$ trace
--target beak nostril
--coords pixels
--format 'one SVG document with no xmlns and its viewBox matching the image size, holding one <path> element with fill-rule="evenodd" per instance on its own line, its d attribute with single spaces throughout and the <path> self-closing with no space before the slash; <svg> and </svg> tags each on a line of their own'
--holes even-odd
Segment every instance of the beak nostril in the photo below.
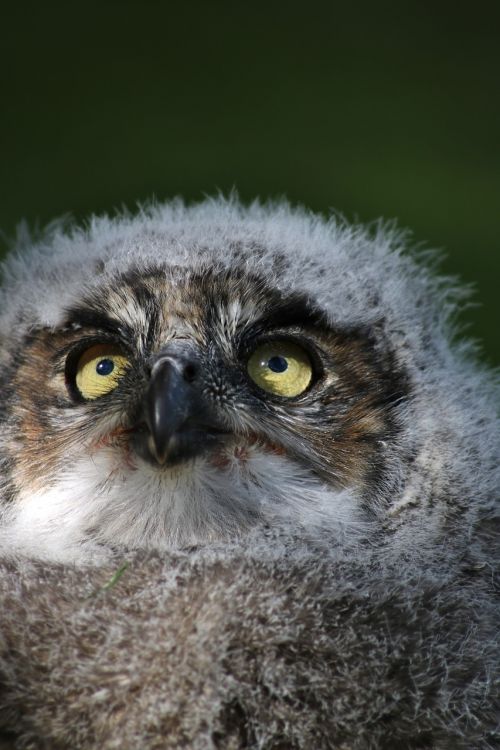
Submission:
<svg viewBox="0 0 500 750">
<path fill-rule="evenodd" d="M 184 379 L 188 382 L 192 382 L 195 378 L 197 374 L 197 367 L 194 363 L 190 363 L 185 364 L 182 372 Z"/>
</svg>

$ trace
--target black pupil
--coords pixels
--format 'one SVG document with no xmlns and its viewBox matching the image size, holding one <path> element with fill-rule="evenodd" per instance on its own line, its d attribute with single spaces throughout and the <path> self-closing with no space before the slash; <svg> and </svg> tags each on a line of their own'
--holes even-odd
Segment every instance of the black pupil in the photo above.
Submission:
<svg viewBox="0 0 500 750">
<path fill-rule="evenodd" d="M 97 374 L 105 376 L 111 374 L 114 369 L 114 362 L 110 359 L 101 359 L 96 366 L 96 370 Z"/>
<path fill-rule="evenodd" d="M 270 370 L 276 373 L 281 373 L 287 370 L 288 366 L 288 363 L 285 357 L 279 356 L 272 356 L 268 361 L 268 366 Z"/>
</svg>

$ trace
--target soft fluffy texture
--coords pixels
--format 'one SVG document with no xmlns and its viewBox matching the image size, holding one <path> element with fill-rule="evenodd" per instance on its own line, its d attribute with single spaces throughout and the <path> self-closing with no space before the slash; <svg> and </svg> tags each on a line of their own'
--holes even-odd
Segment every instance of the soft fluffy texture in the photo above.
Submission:
<svg viewBox="0 0 500 750">
<path fill-rule="evenodd" d="M 188 208 L 179 201 L 147 208 L 136 216 L 93 219 L 85 230 L 56 224 L 38 241 L 22 240 L 7 264 L 0 300 L 1 358 L 11 368 L 20 341 L 38 326 L 58 326 L 64 309 L 86 289 L 93 293 L 129 265 L 142 268 L 163 263 L 190 268 L 243 268 L 278 290 L 304 293 L 337 329 L 365 328 L 376 352 L 389 353 L 408 382 L 408 396 L 396 406 L 398 431 L 394 444 L 384 446 L 385 477 L 372 500 L 370 521 L 359 534 L 339 533 L 333 505 L 325 504 L 309 526 L 306 509 L 278 516 L 234 540 L 181 551 L 108 551 L 102 564 L 92 568 L 83 554 L 72 566 L 29 560 L 29 550 L 3 534 L 0 706 L 2 726 L 18 735 L 18 748 L 285 748 L 485 750 L 500 747 L 499 602 L 498 598 L 500 441 L 497 380 L 476 363 L 472 345 L 452 342 L 454 314 L 464 294 L 454 284 L 436 275 L 427 255 L 407 252 L 405 236 L 391 227 L 355 228 L 334 217 L 328 221 L 286 204 L 241 206 L 237 200 L 213 199 Z M 115 584 L 100 591 L 125 559 L 129 565 Z M 13 440 L 4 427 L 0 444 Z"/>
<path fill-rule="evenodd" d="M 233 748 L 366 750 L 371 749 L 467 750 L 499 747 L 498 610 L 493 604 L 491 587 L 482 578 L 480 570 L 470 568 L 412 577 L 403 571 L 341 561 L 333 567 L 297 542 L 286 547 L 270 537 L 268 546 L 262 543 L 212 553 L 128 558 L 129 566 L 112 588 L 103 588 L 121 566 L 121 559 L 112 567 L 82 570 L 31 563 L 2 565 L 1 590 L 4 601 L 2 649 L 2 723 L 20 732 L 19 748 L 122 748 L 215 750 Z"/>
<path fill-rule="evenodd" d="M 181 201 L 147 207 L 136 216 L 93 218 L 85 229 L 56 224 L 34 243 L 22 234 L 4 269 L 5 282 L 0 297 L 0 332 L 5 372 L 18 355 L 21 339 L 38 326 L 55 326 L 63 319 L 64 311 L 87 291 L 92 294 L 112 283 L 116 274 L 131 266 L 139 269 L 162 264 L 190 269 L 240 269 L 265 279 L 270 286 L 286 293 L 296 291 L 305 294 L 325 313 L 336 328 L 365 327 L 381 356 L 389 352 L 409 382 L 411 397 L 402 401 L 397 416 L 400 428 L 397 443 L 379 447 L 386 463 L 383 493 L 371 498 L 371 511 L 377 515 L 377 525 L 397 532 L 390 551 L 427 555 L 427 544 L 434 545 L 444 532 L 448 544 L 473 534 L 477 525 L 498 518 L 499 446 L 497 381 L 475 364 L 472 347 L 465 342 L 450 346 L 453 316 L 464 293 L 456 285 L 436 275 L 424 255 L 416 258 L 405 250 L 405 236 L 391 227 L 355 228 L 333 217 L 329 221 L 287 204 L 242 206 L 236 199 L 213 199 L 187 208 Z M 4 431 L 0 442 L 19 439 Z M 323 525 L 324 503 L 320 503 L 319 521 Z"/>
</svg>

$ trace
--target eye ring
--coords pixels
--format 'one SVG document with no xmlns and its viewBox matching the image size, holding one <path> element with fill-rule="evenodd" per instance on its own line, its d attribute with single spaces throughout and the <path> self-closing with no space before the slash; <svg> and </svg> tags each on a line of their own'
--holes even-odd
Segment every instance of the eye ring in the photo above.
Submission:
<svg viewBox="0 0 500 750">
<path fill-rule="evenodd" d="M 256 347 L 249 357 L 247 363 L 247 373 L 252 381 L 260 388 L 270 394 L 286 398 L 294 398 L 306 392 L 313 381 L 314 374 L 312 358 L 304 347 L 297 343 L 288 339 L 277 339 L 263 342 Z"/>
<path fill-rule="evenodd" d="M 103 342 L 94 344 L 79 352 L 74 364 L 74 370 L 71 374 L 70 385 L 77 397 L 87 401 L 94 400 L 106 395 L 115 389 L 128 368 L 130 363 L 128 358 L 123 352 L 122 348 L 112 343 Z"/>
</svg>

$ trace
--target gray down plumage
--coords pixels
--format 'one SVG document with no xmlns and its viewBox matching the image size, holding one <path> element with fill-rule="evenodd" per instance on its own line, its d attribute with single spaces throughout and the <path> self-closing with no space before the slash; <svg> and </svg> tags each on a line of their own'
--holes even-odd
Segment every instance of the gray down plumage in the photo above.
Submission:
<svg viewBox="0 0 500 750">
<path fill-rule="evenodd" d="M 58 326 L 62 312 L 82 289 L 104 286 L 129 265 L 145 269 L 161 261 L 185 268 L 244 268 L 280 291 L 299 291 L 322 309 L 333 327 L 365 326 L 377 351 L 390 351 L 408 380 L 408 397 L 395 406 L 399 429 L 394 445 L 382 446 L 387 470 L 370 507 L 369 519 L 357 534 L 339 534 L 327 487 L 325 504 L 310 527 L 304 515 L 261 524 L 230 542 L 217 541 L 180 550 L 110 548 L 92 565 L 76 545 L 71 563 L 57 562 L 57 555 L 29 553 L 29 547 L 7 528 L 0 521 L 0 729 L 4 748 L 23 750 L 159 749 L 240 750 L 492 750 L 500 747 L 500 598 L 498 572 L 500 557 L 500 440 L 497 377 L 476 362 L 473 345 L 454 339 L 453 318 L 463 297 L 460 287 L 437 276 L 426 257 L 407 250 L 405 236 L 390 227 L 355 228 L 334 217 L 328 221 L 286 204 L 242 207 L 236 199 L 214 199 L 188 208 L 179 201 L 144 209 L 136 217 L 94 218 L 85 229 L 55 225 L 39 240 L 23 238 L 5 266 L 0 319 L 2 371 L 15 369 L 17 348 L 39 327 Z M 18 436 L 8 429 L 8 411 L 0 418 L 0 454 L 6 468 Z M 6 519 L 12 483 L 4 470 L 0 493 Z"/>
<path fill-rule="evenodd" d="M 19 734 L 17 748 L 124 748 L 204 750 L 222 748 L 392 750 L 483 750 L 500 747 L 498 720 L 500 708 L 498 608 L 493 602 L 493 579 L 479 562 L 461 560 L 453 570 L 431 570 L 416 577 L 372 563 L 353 565 L 351 560 L 318 561 L 317 551 L 289 541 L 284 546 L 271 539 L 275 552 L 255 555 L 256 546 L 237 545 L 228 550 L 162 556 L 128 555 L 128 566 L 112 587 L 106 587 L 123 564 L 123 556 L 101 569 L 78 569 L 32 562 L 1 564 L 1 591 L 3 602 L 1 722 Z"/>
</svg>

